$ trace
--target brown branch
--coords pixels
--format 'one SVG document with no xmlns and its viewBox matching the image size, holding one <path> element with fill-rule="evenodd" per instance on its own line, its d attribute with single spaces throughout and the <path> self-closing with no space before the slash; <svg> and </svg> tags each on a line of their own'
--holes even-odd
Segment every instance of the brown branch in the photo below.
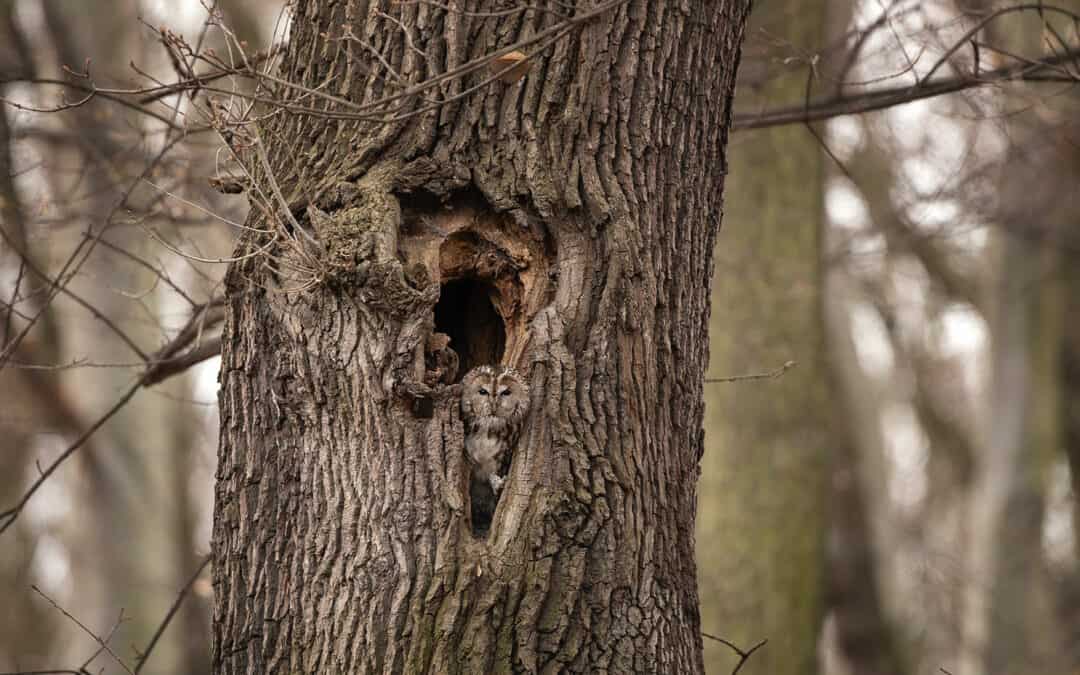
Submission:
<svg viewBox="0 0 1080 675">
<path fill-rule="evenodd" d="M 145 376 L 144 386 L 152 386 L 173 376 L 181 373 L 195 365 L 219 355 L 221 351 L 221 340 L 220 335 L 206 340 L 191 350 L 179 356 L 158 362 Z"/>
<path fill-rule="evenodd" d="M 7 530 L 22 512 L 30 499 L 62 463 L 88 442 L 91 436 L 122 409 L 140 389 L 157 383 L 217 354 L 220 350 L 220 338 L 208 340 L 187 353 L 177 356 L 182 349 L 192 343 L 200 340 L 205 330 L 223 320 L 222 300 L 212 300 L 197 311 L 176 337 L 163 347 L 149 360 L 150 366 L 119 398 L 113 406 L 100 417 L 43 470 L 19 500 L 11 507 L 0 513 L 0 534 Z"/>
<path fill-rule="evenodd" d="M 57 469 L 60 465 L 86 443 L 93 434 L 112 418 L 130 401 L 143 385 L 142 377 L 123 394 L 109 410 L 100 417 L 72 443 L 47 467 L 39 472 L 39 476 L 31 485 L 15 505 L 0 513 L 0 536 L 16 521 L 30 499 L 41 487 L 44 483 Z"/>
<path fill-rule="evenodd" d="M 179 591 L 177 597 L 168 611 L 149 642 L 146 648 L 137 659 L 133 675 L 137 675 L 146 663 L 160 638 L 179 609 L 190 590 L 211 560 L 212 555 L 207 555 L 183 587 Z"/>
<path fill-rule="evenodd" d="M 720 643 L 728 647 L 739 656 L 739 661 L 731 672 L 731 675 L 736 675 L 751 656 L 768 642 L 768 639 L 763 639 L 748 650 L 744 651 L 731 642 L 723 638 L 702 632 L 702 636 Z"/>
<path fill-rule="evenodd" d="M 212 555 L 207 555 L 179 591 L 176 598 L 158 626 L 146 647 L 137 657 L 134 670 L 128 668 L 108 646 L 108 642 L 124 619 L 122 610 L 119 618 L 107 636 L 103 638 L 94 633 L 35 586 L 30 587 L 89 635 L 98 643 L 99 647 L 78 669 L 59 669 L 28 671 L 19 671 L 15 673 L 0 673 L 0 675 L 41 675 L 58 674 L 91 675 L 87 669 L 89 665 L 101 652 L 106 651 L 119 663 L 124 670 L 132 675 L 138 675 L 147 662 L 161 637 L 177 613 L 196 582 L 212 559 Z"/>
<path fill-rule="evenodd" d="M 186 130 L 172 122 L 168 117 L 133 102 L 126 100 L 123 95 L 136 94 L 138 90 L 114 92 L 110 90 L 99 88 L 95 85 L 84 85 L 69 81 L 51 78 L 0 78 L 0 85 L 15 83 L 53 85 L 69 88 L 82 94 L 82 98 L 73 102 L 67 102 L 48 108 L 42 108 L 16 102 L 0 96 L 0 104 L 6 104 L 14 109 L 42 113 L 50 113 L 73 109 L 84 105 L 95 98 L 102 98 L 115 103 L 139 113 L 153 118 L 169 126 L 172 130 L 193 133 L 191 129 Z"/>
<path fill-rule="evenodd" d="M 67 296 L 77 304 L 87 310 L 97 320 L 101 322 L 111 331 L 140 358 L 145 360 L 149 357 L 137 344 L 134 339 L 129 336 L 114 322 L 91 303 L 70 289 L 59 275 L 56 280 L 51 279 L 46 272 L 35 265 L 26 252 L 16 249 L 26 267 L 36 276 L 54 288 L 58 288 L 59 292 Z M 1 228 L 0 234 L 14 249 L 17 245 L 8 238 Z M 88 232 L 83 235 L 88 239 L 94 238 L 92 234 Z"/>
<path fill-rule="evenodd" d="M 229 76 L 246 76 L 246 69 L 240 68 L 226 68 L 220 67 L 215 71 L 199 74 L 195 74 L 191 77 L 179 80 L 173 84 L 162 85 L 150 90 L 136 101 L 141 105 L 145 105 L 169 96 L 182 93 L 186 91 L 204 88 L 207 84 Z M 260 65 L 274 55 L 273 51 L 268 53 L 258 52 L 251 57 L 251 68 Z"/>
<path fill-rule="evenodd" d="M 66 260 L 59 274 L 53 279 L 42 273 L 38 273 L 42 278 L 50 282 L 46 300 L 32 319 L 23 328 L 13 341 L 8 341 L 0 350 L 0 367 L 9 358 L 37 321 L 46 311 L 57 294 L 63 292 L 74 298 L 74 294 L 66 288 L 66 279 L 73 278 L 114 223 L 113 218 L 119 210 L 126 207 L 129 198 L 134 190 L 158 165 L 169 151 L 185 137 L 178 133 L 175 138 L 169 139 L 155 157 L 149 161 L 141 173 L 128 187 L 110 210 L 104 219 L 104 224 L 100 231 L 93 235 L 88 234 L 81 239 L 79 244 Z M 0 236 L 29 263 L 31 259 L 9 235 L 4 228 L 0 227 Z M 144 361 L 145 357 L 133 342 L 128 342 Z M 6 523 L 0 533 L 7 527 Z"/>
<path fill-rule="evenodd" d="M 115 653 L 108 645 L 106 640 L 97 635 L 66 610 L 61 607 L 47 595 L 39 589 L 36 585 L 32 585 L 31 589 L 43 598 L 97 642 L 101 648 L 105 651 L 130 675 L 135 675 L 132 671 Z"/>
<path fill-rule="evenodd" d="M 725 383 L 752 380 L 777 379 L 796 365 L 795 361 L 789 360 L 779 367 L 771 371 L 765 372 L 713 378 L 705 378 L 704 383 Z"/>
<path fill-rule="evenodd" d="M 82 253 L 84 247 L 88 243 L 89 239 L 83 238 L 65 262 L 58 275 L 51 282 L 44 301 L 33 316 L 29 319 L 16 336 L 8 340 L 0 350 L 0 368 L 8 360 L 28 334 L 35 324 L 44 316 L 52 301 L 66 283 L 65 278 L 74 274 L 89 255 L 89 251 Z M 5 229 L 0 226 L 0 238 L 4 239 L 10 247 L 18 249 L 17 245 L 9 237 Z M 19 254 L 24 262 L 29 260 L 28 256 L 24 254 Z M 82 261 L 78 260 L 81 253 Z"/>
<path fill-rule="evenodd" d="M 150 271 L 158 278 L 172 289 L 192 306 L 197 306 L 198 303 L 189 296 L 181 287 L 171 280 L 165 272 L 139 256 L 130 252 L 119 246 L 111 243 L 103 239 L 99 241 L 100 245 L 126 258 Z"/>
<path fill-rule="evenodd" d="M 841 116 L 871 112 L 941 95 L 1008 81 L 1076 81 L 1075 77 L 1067 72 L 1063 73 L 1059 67 L 1080 58 L 1080 49 L 1073 50 L 1030 63 L 1015 64 L 982 73 L 978 76 L 962 75 L 929 81 L 924 79 L 917 85 L 898 86 L 849 96 L 836 96 L 813 103 L 750 114 L 736 113 L 731 128 L 737 131 L 819 121 Z M 1053 72 L 1058 77 L 1050 77 Z"/>
</svg>

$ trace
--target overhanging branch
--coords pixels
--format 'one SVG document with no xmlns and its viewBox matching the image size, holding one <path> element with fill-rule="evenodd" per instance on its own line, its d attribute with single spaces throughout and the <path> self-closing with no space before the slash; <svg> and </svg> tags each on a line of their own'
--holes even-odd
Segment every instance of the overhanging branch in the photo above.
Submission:
<svg viewBox="0 0 1080 675">
<path fill-rule="evenodd" d="M 973 75 L 961 75 L 929 81 L 922 81 L 915 85 L 899 86 L 847 96 L 838 96 L 807 104 L 756 113 L 735 113 L 732 128 L 737 131 L 819 121 L 847 115 L 876 111 L 924 99 L 974 88 L 1010 81 L 1045 82 L 1080 82 L 1080 76 L 1061 66 L 1080 59 L 1080 47 L 1047 58 L 1000 68 Z"/>
</svg>

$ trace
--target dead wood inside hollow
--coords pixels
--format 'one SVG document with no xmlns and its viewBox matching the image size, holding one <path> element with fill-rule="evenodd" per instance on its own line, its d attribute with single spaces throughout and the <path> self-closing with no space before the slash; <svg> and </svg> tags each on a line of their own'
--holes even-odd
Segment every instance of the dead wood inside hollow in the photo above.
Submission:
<svg viewBox="0 0 1080 675">
<path fill-rule="evenodd" d="M 440 284 L 439 299 L 433 310 L 433 335 L 445 334 L 458 359 L 457 374 L 450 383 L 457 382 L 472 367 L 487 364 L 505 364 L 527 372 L 526 356 L 529 339 L 529 323 L 551 299 L 550 277 L 547 273 L 548 260 L 554 259 L 550 245 L 506 216 L 472 205 L 410 213 L 407 200 L 403 200 L 404 215 L 399 241 L 399 254 L 406 269 L 423 268 L 422 275 Z"/>
</svg>

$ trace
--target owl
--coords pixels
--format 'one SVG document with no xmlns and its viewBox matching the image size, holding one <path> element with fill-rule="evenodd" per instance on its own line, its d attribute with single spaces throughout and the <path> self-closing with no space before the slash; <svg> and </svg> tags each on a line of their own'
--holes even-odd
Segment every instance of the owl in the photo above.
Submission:
<svg viewBox="0 0 1080 675">
<path fill-rule="evenodd" d="M 503 474 L 509 466 L 510 452 L 517 441 L 529 404 L 528 388 L 523 379 L 516 371 L 508 367 L 484 365 L 470 370 L 462 379 L 461 412 L 465 427 L 465 449 L 472 466 L 473 483 L 488 484 L 494 494 L 498 493 L 504 481 Z"/>
</svg>

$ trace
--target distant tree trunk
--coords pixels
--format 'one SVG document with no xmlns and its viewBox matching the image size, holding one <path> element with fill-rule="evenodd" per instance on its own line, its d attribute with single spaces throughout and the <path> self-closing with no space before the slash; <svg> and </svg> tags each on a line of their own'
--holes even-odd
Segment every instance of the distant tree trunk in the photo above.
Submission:
<svg viewBox="0 0 1080 675">
<path fill-rule="evenodd" d="M 416 83 L 557 25 L 560 12 L 595 12 L 553 1 L 546 10 L 473 15 L 427 3 L 299 0 L 280 77 L 338 98 L 281 88 L 294 112 L 277 112 L 259 125 L 269 164 L 289 208 L 320 240 L 314 268 L 295 248 L 239 260 L 228 273 L 220 400 L 221 428 L 214 535 L 214 669 L 215 673 L 320 672 L 702 672 L 702 657 L 694 558 L 694 519 L 713 245 L 719 222 L 731 97 L 748 1 L 615 3 L 536 53 L 525 79 L 480 86 L 489 69 L 393 103 L 423 112 L 403 118 L 384 105 L 374 121 L 326 119 L 395 92 L 396 82 Z M 425 363 L 432 332 L 447 333 L 466 367 L 497 360 L 524 371 L 531 388 L 531 410 L 488 532 L 472 523 L 457 387 L 438 382 Z M 264 241 L 249 235 L 239 252 L 257 252 Z M 260 170 L 255 186 L 269 195 L 272 181 Z M 266 226 L 261 210 L 253 209 L 249 226 Z"/>
<path fill-rule="evenodd" d="M 699 555 L 704 630 L 747 648 L 765 638 L 770 641 L 747 662 L 739 673 L 788 675 L 816 673 L 818 643 L 824 611 L 826 513 L 831 446 L 820 290 L 822 277 L 819 249 L 823 224 L 824 164 L 819 144 L 803 126 L 741 133 L 733 144 L 728 224 L 717 250 L 717 273 L 714 281 L 710 376 L 769 371 L 791 360 L 798 364 L 777 380 L 709 384 L 705 455 L 702 464 Z M 808 53 L 821 46 L 825 25 L 825 2 L 760 4 L 750 23 Z M 743 105 L 780 105 L 805 96 L 806 66 L 802 62 L 786 73 L 768 71 L 770 78 L 761 88 L 761 100 L 745 99 Z M 722 644 L 706 645 L 710 672 L 729 673 L 738 659 Z M 771 52 L 756 56 L 775 65 Z"/>
<path fill-rule="evenodd" d="M 0 547 L 0 587 L 5 588 L 5 600 L 0 607 L 0 671 L 44 667 L 48 655 L 54 650 L 55 625 L 53 615 L 27 591 L 34 580 L 29 571 L 37 550 L 33 530 L 24 519 L 14 525 L 15 542 Z M 68 410 L 47 396 L 56 389 L 48 387 L 48 376 L 28 369 L 2 368 L 0 372 L 0 390 L 4 391 L 5 405 L 0 417 L 0 503 L 11 504 L 24 489 L 25 479 L 32 465 L 34 430 L 44 421 L 66 430 L 64 414 Z M 27 252 L 29 239 L 21 202 L 15 183 L 16 170 L 13 134 L 5 111 L 0 111 L 0 261 L 5 271 L 18 269 L 19 256 Z M 0 3 L 0 78 L 27 76 L 33 71 L 28 45 L 15 22 L 13 3 Z M 17 323 L 6 308 L 0 315 L 0 350 L 12 343 L 18 333 Z M 33 346 L 37 355 L 46 358 L 55 354 L 55 331 L 45 330 Z M 31 298 L 39 279 L 23 279 L 22 296 Z M 53 328 L 53 312 L 46 312 L 41 321 L 44 328 Z M 9 96 L 9 86 L 0 86 L 0 96 Z M 30 350 L 25 341 L 21 347 L 24 354 Z"/>
<path fill-rule="evenodd" d="M 1053 598 L 1053 580 L 1045 558 L 1043 536 L 1051 479 L 1056 462 L 1063 459 L 1060 417 L 1062 408 L 1061 359 L 1064 296 L 1058 273 L 1059 261 L 1055 247 L 1049 242 L 1023 242 L 1018 246 L 1006 246 L 1006 250 L 1023 251 L 1025 262 L 1012 256 L 1009 262 L 1002 261 L 1002 272 L 1016 280 L 1007 284 L 1022 300 L 1015 297 L 1000 308 L 1027 323 L 1025 346 L 1012 345 L 1026 361 L 1028 383 L 1022 403 L 1023 433 L 1009 480 L 1005 480 L 1008 490 L 996 544 L 996 568 L 989 600 L 989 639 L 986 673 L 1032 672 L 1069 673 L 1064 660 L 1064 644 Z"/>
<path fill-rule="evenodd" d="M 992 293 L 994 298 L 989 322 L 992 333 L 993 357 L 985 441 L 976 474 L 970 509 L 972 521 L 965 572 L 966 593 L 963 650 L 958 675 L 1023 672 L 1068 672 L 1061 622 L 1055 612 L 1054 583 L 1044 554 L 1043 535 L 1051 480 L 1056 463 L 1064 459 L 1062 416 L 1065 289 L 1061 277 L 1060 237 L 1076 223 L 1076 212 L 1067 208 L 1076 187 L 1070 173 L 1076 139 L 1068 122 L 1049 123 L 1054 117 L 1031 114 L 1009 118 L 1007 134 L 1011 147 L 1000 169 L 1000 191 Z M 1049 50 L 1042 36 L 1051 32 L 1072 29 L 1072 20 L 1032 13 L 993 27 L 992 36 L 1016 54 L 1041 56 Z M 1075 100 L 1062 96 L 1049 99 L 1061 121 L 1076 116 Z M 1027 94 L 1008 99 L 1010 105 L 1025 105 Z M 1061 5 L 1076 12 L 1080 3 L 1072 0 Z"/>
<path fill-rule="evenodd" d="M 171 425 L 185 423 L 182 404 L 162 396 L 139 396 L 95 435 L 94 441 L 103 452 L 79 452 L 73 494 L 77 505 L 64 537 L 77 589 L 66 608 L 98 631 L 111 626 L 122 609 L 127 613 L 112 638 L 116 644 L 146 644 L 175 596 L 178 578 L 190 576 L 190 564 L 177 574 L 173 540 L 183 536 L 172 528 L 176 500 L 172 494 L 171 455 L 166 455 Z M 56 145 L 47 156 L 51 194 L 62 197 L 52 206 L 114 245 L 141 256 L 155 244 L 108 220 L 132 170 L 141 171 L 144 155 L 128 146 L 121 129 L 140 127 L 141 119 L 131 111 L 118 112 L 101 99 L 67 110 L 59 118 L 86 141 Z M 41 3 L 41 19 L 56 61 L 80 73 L 92 54 L 96 83 L 109 87 L 110 74 L 122 73 L 131 62 L 146 64 L 149 44 L 128 28 L 138 22 L 140 3 L 135 0 L 117 0 L 104 13 L 92 3 Z M 155 288 L 153 274 L 144 269 L 118 264 L 116 255 L 98 247 L 79 269 L 96 283 L 71 288 L 139 344 L 151 344 L 160 337 L 158 327 L 133 311 L 133 297 L 117 290 Z M 140 357 L 114 335 L 108 325 L 79 309 L 59 337 L 58 363 L 67 358 L 87 358 L 104 362 L 127 362 Z M 64 383 L 85 418 L 94 420 L 116 391 L 130 385 L 131 373 L 119 368 L 91 368 L 54 375 L 54 381 Z M 82 659 L 97 646 L 91 636 L 64 627 L 64 659 Z M 176 661 L 177 631 L 172 631 L 158 645 L 150 665 L 167 672 Z M 59 230 L 45 240 L 52 251 L 66 256 L 75 233 Z M 138 301 L 149 316 L 155 316 L 163 293 L 148 293 Z M 80 78 L 70 72 L 64 77 L 77 82 Z M 120 672 L 115 663 L 105 672 Z"/>
<path fill-rule="evenodd" d="M 834 408 L 834 436 L 837 440 L 835 464 L 831 473 L 830 532 L 831 543 L 828 549 L 828 605 L 834 625 L 836 653 L 848 672 L 860 675 L 902 675 L 915 671 L 890 610 L 887 595 L 888 570 L 883 559 L 898 548 L 894 533 L 882 528 L 885 477 L 883 473 L 884 439 L 879 420 L 884 397 L 880 385 L 864 373 L 858 361 L 849 313 L 854 303 L 859 301 L 855 286 L 845 270 L 837 266 L 826 271 L 828 279 L 824 287 L 826 327 L 832 377 L 839 401 Z"/>
<path fill-rule="evenodd" d="M 1068 460 L 1072 495 L 1080 495 L 1080 266 L 1074 264 L 1065 266 L 1063 285 L 1064 305 L 1063 316 L 1069 318 L 1065 321 L 1062 351 L 1062 373 L 1061 408 L 1062 441 Z M 1064 631 L 1065 644 L 1069 645 L 1063 656 L 1074 670 L 1080 668 L 1080 499 L 1074 498 L 1072 502 L 1072 518 L 1074 549 L 1074 557 L 1070 573 L 1064 575 L 1058 597 L 1058 606 Z M 1074 162 L 1070 175 L 1075 178 L 1080 177 L 1080 153 L 1074 150 Z M 1070 234 L 1073 247 L 1080 246 L 1080 232 L 1074 231 Z M 1072 199 L 1073 214 L 1079 205 L 1074 192 Z"/>
</svg>

